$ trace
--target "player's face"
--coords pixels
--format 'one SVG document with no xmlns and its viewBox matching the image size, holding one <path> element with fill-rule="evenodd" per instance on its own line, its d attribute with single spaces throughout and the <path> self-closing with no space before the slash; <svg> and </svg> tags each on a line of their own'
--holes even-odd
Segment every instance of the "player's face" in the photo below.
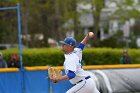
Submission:
<svg viewBox="0 0 140 93">
<path fill-rule="evenodd" d="M 62 46 L 62 51 L 66 54 L 72 52 L 72 46 L 64 44 Z"/>
<path fill-rule="evenodd" d="M 62 46 L 62 51 L 65 53 L 67 53 L 67 46 L 68 45 L 64 44 Z"/>
</svg>

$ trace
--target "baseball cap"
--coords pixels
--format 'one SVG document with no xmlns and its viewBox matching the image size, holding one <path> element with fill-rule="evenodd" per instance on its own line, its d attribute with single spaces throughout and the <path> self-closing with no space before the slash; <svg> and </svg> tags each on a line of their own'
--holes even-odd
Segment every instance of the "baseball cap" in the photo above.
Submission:
<svg viewBox="0 0 140 93">
<path fill-rule="evenodd" d="M 67 39 L 66 37 L 64 41 L 60 41 L 61 44 L 71 45 L 72 46 L 76 46 L 76 40 L 72 37 L 67 37 Z"/>
</svg>

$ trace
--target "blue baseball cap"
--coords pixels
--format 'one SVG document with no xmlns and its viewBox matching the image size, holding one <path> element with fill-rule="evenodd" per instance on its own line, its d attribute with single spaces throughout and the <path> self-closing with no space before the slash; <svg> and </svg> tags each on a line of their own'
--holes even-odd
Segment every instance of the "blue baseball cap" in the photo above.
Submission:
<svg viewBox="0 0 140 93">
<path fill-rule="evenodd" d="M 67 37 L 67 39 L 66 37 L 64 41 L 60 41 L 60 43 L 73 46 L 76 46 L 76 40 L 72 37 Z"/>
</svg>

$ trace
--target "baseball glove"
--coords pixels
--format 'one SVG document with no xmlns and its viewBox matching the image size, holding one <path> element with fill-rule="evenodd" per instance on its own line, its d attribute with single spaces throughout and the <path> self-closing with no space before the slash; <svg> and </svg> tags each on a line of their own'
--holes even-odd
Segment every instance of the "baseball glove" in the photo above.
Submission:
<svg viewBox="0 0 140 93">
<path fill-rule="evenodd" d="M 48 66 L 48 74 L 49 78 L 54 80 L 55 79 L 56 79 L 62 76 L 62 71 L 61 70 L 54 67 Z"/>
</svg>

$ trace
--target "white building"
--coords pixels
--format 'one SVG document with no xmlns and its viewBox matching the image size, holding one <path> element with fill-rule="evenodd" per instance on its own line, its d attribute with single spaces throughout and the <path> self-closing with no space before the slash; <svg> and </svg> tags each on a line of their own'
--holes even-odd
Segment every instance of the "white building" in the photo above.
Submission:
<svg viewBox="0 0 140 93">
<path fill-rule="evenodd" d="M 112 16 L 116 17 L 113 15 L 112 15 L 118 8 L 116 3 L 123 2 L 123 0 L 105 0 L 105 8 L 102 9 L 101 16 L 100 29 L 101 33 L 100 31 L 100 37 L 101 35 L 100 39 L 103 40 L 113 35 L 118 31 L 122 30 L 124 34 L 124 37 L 129 37 L 130 33 L 130 27 L 133 26 L 134 22 L 135 24 L 135 19 L 133 18 L 128 19 L 130 20 L 126 20 L 126 22 L 122 22 L 124 23 L 120 25 L 120 23 L 121 21 L 114 18 L 115 19 L 111 19 L 108 17 Z M 85 31 L 87 31 L 87 28 L 93 26 L 94 24 L 94 22 L 92 21 L 94 21 L 92 13 L 90 13 L 91 8 L 92 8 L 92 6 L 89 2 L 89 4 L 84 4 L 80 3 L 79 5 L 78 3 L 77 11 L 81 12 L 83 10 L 88 10 L 89 12 L 89 13 L 83 14 L 80 16 L 80 22 L 82 27 L 85 27 Z M 140 0 L 134 0 L 134 2 L 133 6 L 129 6 L 124 8 L 131 9 L 133 8 L 131 7 L 135 8 L 134 7 L 139 10 L 140 10 L 140 6 L 137 6 L 137 5 L 140 1 Z M 104 29 L 104 25 L 105 26 L 108 25 L 109 29 L 108 28 L 108 33 L 105 33 Z"/>
</svg>

